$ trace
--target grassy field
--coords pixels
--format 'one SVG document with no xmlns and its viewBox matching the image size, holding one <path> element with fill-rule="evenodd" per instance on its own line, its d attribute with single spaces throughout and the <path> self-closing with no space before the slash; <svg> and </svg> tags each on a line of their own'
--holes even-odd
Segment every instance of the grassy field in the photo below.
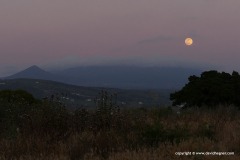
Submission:
<svg viewBox="0 0 240 160">
<path fill-rule="evenodd" d="M 94 160 L 108 159 L 111 160 L 173 160 L 177 159 L 198 160 L 235 160 L 240 159 L 240 112 L 237 108 L 229 106 L 221 106 L 216 109 L 193 108 L 184 110 L 179 113 L 174 112 L 171 108 L 157 109 L 146 109 L 142 108 L 136 109 L 127 109 L 123 110 L 107 104 L 101 103 L 95 111 L 89 111 L 85 109 L 81 109 L 74 112 L 69 112 L 59 105 L 53 104 L 47 102 L 33 108 L 35 109 L 23 114 L 15 121 L 13 116 L 1 120 L 0 159 L 4 160 L 13 159 L 20 159 L 25 160 L 36 159 L 58 159 L 63 160 L 68 159 L 75 160 L 79 159 Z M 177 152 L 215 152 L 234 152 L 234 156 L 221 155 L 223 156 L 207 156 L 201 155 L 181 156 L 174 154 Z"/>
</svg>

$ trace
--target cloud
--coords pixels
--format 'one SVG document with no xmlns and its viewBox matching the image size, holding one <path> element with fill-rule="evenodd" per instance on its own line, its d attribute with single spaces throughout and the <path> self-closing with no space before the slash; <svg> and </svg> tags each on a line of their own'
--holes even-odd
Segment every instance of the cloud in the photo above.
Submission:
<svg viewBox="0 0 240 160">
<path fill-rule="evenodd" d="M 144 44 L 157 43 L 170 41 L 174 39 L 173 37 L 161 35 L 159 36 L 153 37 L 139 41 L 138 44 Z"/>
</svg>

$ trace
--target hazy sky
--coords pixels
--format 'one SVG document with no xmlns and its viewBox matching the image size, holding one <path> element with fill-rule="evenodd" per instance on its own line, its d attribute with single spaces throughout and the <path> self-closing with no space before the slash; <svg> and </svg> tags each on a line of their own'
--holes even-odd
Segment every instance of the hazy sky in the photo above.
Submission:
<svg viewBox="0 0 240 160">
<path fill-rule="evenodd" d="M 240 1 L 238 0 L 1 0 L 0 3 L 0 75 L 4 75 L 34 64 L 46 67 L 72 65 L 80 64 L 84 65 L 95 64 L 116 64 L 167 65 L 181 65 L 214 66 L 223 69 L 240 71 Z M 184 46 L 184 39 L 187 37 L 192 37 L 194 41 L 194 45 L 190 47 Z"/>
</svg>

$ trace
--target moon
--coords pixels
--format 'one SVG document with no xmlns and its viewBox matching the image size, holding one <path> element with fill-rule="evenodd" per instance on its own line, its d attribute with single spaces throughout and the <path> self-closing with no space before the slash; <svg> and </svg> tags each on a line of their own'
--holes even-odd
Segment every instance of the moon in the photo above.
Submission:
<svg viewBox="0 0 240 160">
<path fill-rule="evenodd" d="M 185 43 L 187 46 L 191 46 L 193 43 L 193 42 L 192 38 L 187 38 L 185 39 Z"/>
</svg>

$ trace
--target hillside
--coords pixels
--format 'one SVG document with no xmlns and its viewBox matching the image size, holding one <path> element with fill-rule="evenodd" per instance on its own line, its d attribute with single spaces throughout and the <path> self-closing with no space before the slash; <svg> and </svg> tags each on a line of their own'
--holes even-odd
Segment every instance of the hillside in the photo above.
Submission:
<svg viewBox="0 0 240 160">
<path fill-rule="evenodd" d="M 0 80 L 0 90 L 7 89 L 22 89 L 27 91 L 34 95 L 34 97 L 39 98 L 39 99 L 53 95 L 57 96 L 63 102 L 67 104 L 72 107 L 78 107 L 83 106 L 90 107 L 95 106 L 94 100 L 99 93 L 102 89 L 109 91 L 111 93 L 116 93 L 117 95 L 118 104 L 121 106 L 129 106 L 133 107 L 148 106 L 160 106 L 169 105 L 170 103 L 169 99 L 169 95 L 172 90 L 132 90 L 116 89 L 110 88 L 84 87 L 66 84 L 52 81 L 35 79 L 11 79 L 7 80 Z"/>
</svg>

